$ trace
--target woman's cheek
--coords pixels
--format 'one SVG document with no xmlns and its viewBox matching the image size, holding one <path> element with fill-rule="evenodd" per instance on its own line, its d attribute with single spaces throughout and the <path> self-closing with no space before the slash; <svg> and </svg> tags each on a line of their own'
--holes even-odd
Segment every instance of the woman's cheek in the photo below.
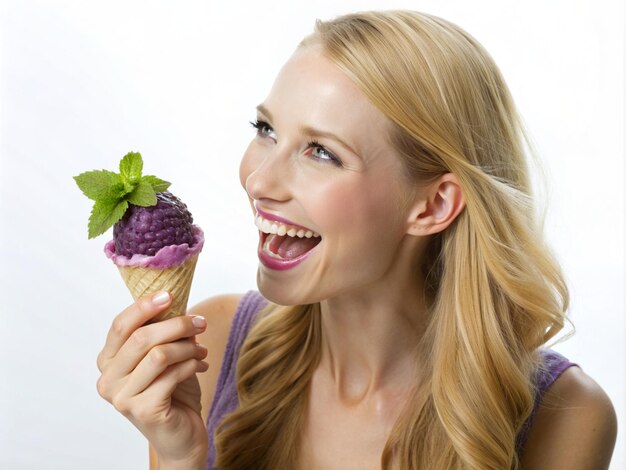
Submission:
<svg viewBox="0 0 626 470">
<path fill-rule="evenodd" d="M 309 215 L 316 224 L 320 231 L 325 232 L 330 231 L 334 232 L 349 233 L 354 230 L 359 231 L 370 217 L 368 208 L 367 196 L 363 196 L 363 192 L 346 181 L 338 181 L 330 182 L 331 178 L 327 178 L 326 181 L 317 181 L 317 185 L 312 182 L 299 184 L 298 187 L 306 188 L 306 197 Z"/>
</svg>

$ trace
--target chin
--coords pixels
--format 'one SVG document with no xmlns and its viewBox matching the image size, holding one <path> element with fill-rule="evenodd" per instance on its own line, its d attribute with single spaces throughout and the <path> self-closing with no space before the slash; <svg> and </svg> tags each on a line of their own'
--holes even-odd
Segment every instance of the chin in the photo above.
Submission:
<svg viewBox="0 0 626 470">
<path fill-rule="evenodd" d="M 277 305 L 286 306 L 305 305 L 315 303 L 321 301 L 311 292 L 306 292 L 299 286 L 291 286 L 285 283 L 265 277 L 259 270 L 257 273 L 257 287 L 262 296 L 269 301 Z"/>
<path fill-rule="evenodd" d="M 286 301 L 286 297 L 284 291 L 277 286 L 275 282 L 270 281 L 266 280 L 259 269 L 257 272 L 257 288 L 261 295 L 266 299 L 272 303 L 285 306 L 294 305 Z"/>
<path fill-rule="evenodd" d="M 275 304 L 283 306 L 291 306 L 300 304 L 299 299 L 295 298 L 293 294 L 289 295 L 283 285 L 282 287 L 273 282 L 263 281 L 257 275 L 257 284 L 258 290 L 265 299 Z"/>
</svg>

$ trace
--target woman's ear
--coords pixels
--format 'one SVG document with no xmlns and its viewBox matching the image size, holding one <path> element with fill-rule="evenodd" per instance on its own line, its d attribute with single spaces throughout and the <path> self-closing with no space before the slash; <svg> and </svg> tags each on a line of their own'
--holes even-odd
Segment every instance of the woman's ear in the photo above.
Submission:
<svg viewBox="0 0 626 470">
<path fill-rule="evenodd" d="M 446 173 L 420 191 L 418 196 L 413 205 L 408 222 L 407 234 L 418 236 L 426 236 L 441 232 L 449 226 L 462 211 L 465 206 L 463 194 L 457 178 L 453 173 Z"/>
</svg>

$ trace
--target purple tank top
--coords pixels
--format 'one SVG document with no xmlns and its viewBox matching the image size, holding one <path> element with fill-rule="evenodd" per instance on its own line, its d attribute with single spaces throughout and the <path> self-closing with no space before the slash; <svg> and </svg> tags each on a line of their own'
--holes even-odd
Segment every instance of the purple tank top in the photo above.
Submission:
<svg viewBox="0 0 626 470">
<path fill-rule="evenodd" d="M 257 314 L 268 302 L 256 291 L 248 291 L 240 301 L 234 316 L 222 363 L 214 397 L 207 420 L 207 427 L 209 443 L 209 456 L 206 470 L 214 470 L 215 450 L 213 439 L 215 429 L 226 415 L 236 409 L 239 405 L 236 388 L 236 366 L 241 346 L 247 335 Z M 545 367 L 537 372 L 538 391 L 535 398 L 534 409 L 518 435 L 516 445 L 518 454 L 521 452 L 543 396 L 552 383 L 570 366 L 578 366 L 557 352 L 543 347 L 540 351 Z"/>
<path fill-rule="evenodd" d="M 209 452 L 207 470 L 214 470 L 215 452 L 216 454 L 213 438 L 215 430 L 226 414 L 235 410 L 239 405 L 236 387 L 236 366 L 241 346 L 249 331 L 256 314 L 266 305 L 267 301 L 257 291 L 248 291 L 242 298 L 235 312 L 220 371 L 213 400 L 207 420 L 207 428 L 209 444 Z"/>
</svg>

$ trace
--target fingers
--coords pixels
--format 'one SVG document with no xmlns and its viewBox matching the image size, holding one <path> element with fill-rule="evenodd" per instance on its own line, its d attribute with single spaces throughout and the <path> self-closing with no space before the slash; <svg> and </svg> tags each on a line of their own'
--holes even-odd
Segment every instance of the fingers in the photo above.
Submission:
<svg viewBox="0 0 626 470">
<path fill-rule="evenodd" d="M 146 406 L 151 406 L 153 410 L 158 409 L 164 402 L 163 397 L 171 397 L 179 385 L 192 377 L 197 373 L 207 372 L 209 366 L 206 362 L 193 359 L 188 360 L 169 366 L 144 392 L 137 396 L 144 402 Z"/>
<path fill-rule="evenodd" d="M 136 395 L 142 392 L 164 372 L 171 366 L 192 359 L 200 361 L 206 357 L 208 352 L 206 348 L 192 340 L 183 340 L 173 343 L 163 344 L 153 347 L 141 361 L 130 375 L 123 387 L 122 393 L 129 396 Z"/>
<path fill-rule="evenodd" d="M 150 332 L 145 336 L 152 339 L 146 343 L 146 353 L 135 351 L 136 355 L 132 355 L 132 340 L 127 341 L 116 357 L 106 362 L 102 373 L 97 382 L 98 393 L 105 399 L 115 405 L 116 400 L 128 403 L 128 399 L 141 393 L 151 386 L 152 382 L 171 367 L 179 363 L 191 360 L 199 363 L 197 370 L 203 372 L 208 370 L 208 364 L 199 362 L 206 357 L 208 352 L 205 347 L 196 343 L 194 338 L 179 339 L 180 331 L 190 337 L 189 330 L 203 330 L 207 324 L 202 317 L 202 328 L 194 325 L 192 317 L 185 316 L 169 319 L 158 324 L 148 325 L 137 330 L 155 330 Z M 152 344 L 153 340 L 158 343 Z"/>
<path fill-rule="evenodd" d="M 177 386 L 197 373 L 206 371 L 209 367 L 207 363 L 193 358 L 168 366 L 165 370 L 152 384 L 141 393 L 136 395 L 131 395 L 124 393 L 117 394 L 111 402 L 119 412 L 132 420 L 145 425 L 149 425 L 167 418 L 171 405 L 171 397 Z"/>
<path fill-rule="evenodd" d="M 206 322 L 203 317 L 194 317 L 185 315 L 168 319 L 164 321 L 143 326 L 133 332 L 119 350 L 115 357 L 115 373 L 118 378 L 129 374 L 152 349 L 156 346 L 174 342 L 184 338 L 189 338 L 205 330 Z"/>
<path fill-rule="evenodd" d="M 166 292 L 159 292 L 151 296 L 144 296 L 120 313 L 113 321 L 106 340 L 105 345 L 98 357 L 97 363 L 100 371 L 102 371 L 105 362 L 115 356 L 119 350 L 128 339 L 130 335 L 149 320 L 168 308 L 171 302 L 171 296 Z"/>
<path fill-rule="evenodd" d="M 170 367 L 157 379 L 153 383 L 149 390 L 156 396 L 171 396 L 179 384 L 190 378 L 195 374 L 205 372 L 208 370 L 209 366 L 206 362 L 191 359 Z"/>
</svg>

